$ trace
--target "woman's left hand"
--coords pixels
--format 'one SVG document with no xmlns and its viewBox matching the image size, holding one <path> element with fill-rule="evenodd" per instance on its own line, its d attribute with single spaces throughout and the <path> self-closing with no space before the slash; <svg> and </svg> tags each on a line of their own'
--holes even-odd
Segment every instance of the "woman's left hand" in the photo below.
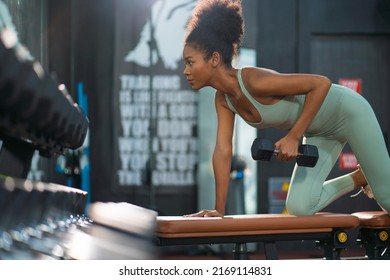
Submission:
<svg viewBox="0 0 390 280">
<path fill-rule="evenodd" d="M 196 213 L 185 215 L 183 216 L 186 217 L 223 217 L 223 215 L 216 210 L 210 210 L 204 209 Z"/>
</svg>

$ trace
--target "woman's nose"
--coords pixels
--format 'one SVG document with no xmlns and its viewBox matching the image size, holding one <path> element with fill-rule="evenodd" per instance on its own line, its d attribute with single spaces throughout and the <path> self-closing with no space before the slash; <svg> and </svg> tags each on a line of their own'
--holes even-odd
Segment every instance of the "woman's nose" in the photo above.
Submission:
<svg viewBox="0 0 390 280">
<path fill-rule="evenodd" d="M 184 75 L 187 76 L 190 74 L 189 69 L 190 68 L 186 65 L 183 72 Z"/>
</svg>

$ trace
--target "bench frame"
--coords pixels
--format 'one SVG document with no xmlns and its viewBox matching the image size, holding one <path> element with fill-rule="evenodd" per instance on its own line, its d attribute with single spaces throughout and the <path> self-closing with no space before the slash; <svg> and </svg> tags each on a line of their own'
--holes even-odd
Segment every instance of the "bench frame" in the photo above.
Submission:
<svg viewBox="0 0 390 280">
<path fill-rule="evenodd" d="M 340 242 L 340 234 L 347 237 L 348 233 L 342 229 L 334 229 L 333 231 L 327 232 L 300 233 L 278 234 L 243 235 L 239 236 L 221 236 L 199 237 L 173 238 L 168 238 L 157 236 L 155 240 L 157 246 L 171 246 L 194 245 L 198 245 L 231 244 L 235 244 L 233 252 L 234 259 L 239 260 L 248 260 L 249 254 L 247 247 L 247 243 L 262 243 L 266 259 L 271 260 L 279 260 L 276 243 L 282 241 L 293 241 L 312 240 L 316 242 L 318 246 L 323 247 L 325 259 L 337 260 L 340 259 L 340 253 L 349 246 L 349 242 Z"/>
<path fill-rule="evenodd" d="M 298 241 L 311 240 L 324 249 L 324 258 L 329 259 L 340 259 L 340 253 L 349 246 L 349 235 L 346 230 L 355 229 L 359 226 L 359 219 L 348 214 L 318 213 L 318 218 L 314 216 L 305 216 L 301 217 L 285 214 L 273 214 L 239 215 L 227 216 L 223 218 L 189 218 L 175 216 L 171 217 L 157 217 L 157 227 L 155 237 L 155 245 L 161 246 L 203 245 L 224 244 L 235 244 L 233 252 L 235 259 L 248 259 L 247 243 L 262 243 L 266 259 L 270 259 L 274 260 L 279 259 L 276 246 L 276 243 L 282 241 Z"/>
<path fill-rule="evenodd" d="M 369 259 L 383 259 L 390 260 L 390 216 L 386 212 L 382 211 L 367 211 L 363 212 L 356 212 L 351 214 L 359 218 L 360 226 L 356 242 L 359 245 L 363 246 L 365 250 L 366 256 Z"/>
</svg>

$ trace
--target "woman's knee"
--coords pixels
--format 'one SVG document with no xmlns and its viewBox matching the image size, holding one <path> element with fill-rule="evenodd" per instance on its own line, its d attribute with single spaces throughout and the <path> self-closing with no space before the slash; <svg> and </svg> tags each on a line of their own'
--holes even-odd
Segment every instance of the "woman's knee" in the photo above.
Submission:
<svg viewBox="0 0 390 280">
<path fill-rule="evenodd" d="M 294 201 L 296 202 L 292 202 L 288 200 L 286 202 L 286 209 L 290 215 L 303 216 L 311 215 L 315 214 L 316 211 L 309 205 L 307 205 L 301 201 L 300 202 Z"/>
</svg>

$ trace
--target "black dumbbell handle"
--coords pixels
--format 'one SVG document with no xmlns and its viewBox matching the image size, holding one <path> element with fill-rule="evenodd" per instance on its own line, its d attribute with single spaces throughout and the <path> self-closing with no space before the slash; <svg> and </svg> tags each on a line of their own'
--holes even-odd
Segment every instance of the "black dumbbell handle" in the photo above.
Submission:
<svg viewBox="0 0 390 280">
<path fill-rule="evenodd" d="M 279 154 L 280 150 L 275 148 L 274 150 L 274 154 L 277 155 Z M 302 156 L 303 154 L 302 153 L 298 153 L 297 157 L 298 156 Z"/>
</svg>

